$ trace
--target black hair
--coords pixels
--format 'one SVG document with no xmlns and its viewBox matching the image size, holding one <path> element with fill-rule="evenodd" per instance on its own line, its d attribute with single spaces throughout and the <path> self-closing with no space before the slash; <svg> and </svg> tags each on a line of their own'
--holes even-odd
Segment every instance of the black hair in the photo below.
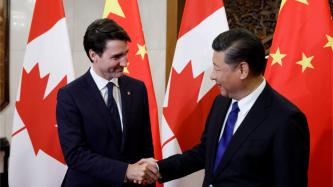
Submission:
<svg viewBox="0 0 333 187">
<path fill-rule="evenodd" d="M 244 61 L 248 63 L 250 70 L 253 75 L 257 75 L 264 74 L 265 68 L 266 67 L 265 52 L 264 47 L 260 39 L 250 32 L 244 29 L 236 28 L 237 29 L 232 29 L 222 33 L 217 36 L 214 40 L 212 46 L 213 49 L 218 52 L 224 52 L 225 58 L 225 63 L 235 66 Z"/>
<path fill-rule="evenodd" d="M 91 23 L 88 27 L 85 33 L 83 42 L 85 51 L 91 62 L 93 61 L 91 60 L 89 54 L 89 50 L 91 49 L 95 52 L 100 56 L 102 55 L 105 49 L 106 43 L 109 40 L 119 40 L 123 41 L 130 42 L 131 40 L 129 36 L 125 30 L 113 20 L 106 18 L 102 18 L 104 19 L 98 19 Z"/>
</svg>

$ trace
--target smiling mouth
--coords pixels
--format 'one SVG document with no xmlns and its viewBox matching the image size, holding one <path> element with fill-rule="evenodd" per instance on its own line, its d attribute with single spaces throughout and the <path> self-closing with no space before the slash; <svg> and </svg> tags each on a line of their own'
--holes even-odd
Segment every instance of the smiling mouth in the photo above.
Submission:
<svg viewBox="0 0 333 187">
<path fill-rule="evenodd" d="M 119 68 L 115 71 L 118 72 L 123 72 L 124 68 Z"/>
</svg>

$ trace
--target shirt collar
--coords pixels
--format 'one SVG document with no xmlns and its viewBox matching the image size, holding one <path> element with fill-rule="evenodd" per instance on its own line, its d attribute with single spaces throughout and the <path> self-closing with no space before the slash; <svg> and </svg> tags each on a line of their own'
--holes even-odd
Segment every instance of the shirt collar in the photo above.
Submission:
<svg viewBox="0 0 333 187">
<path fill-rule="evenodd" d="M 91 65 L 90 72 L 90 73 L 98 88 L 100 90 L 104 89 L 109 82 L 115 83 L 114 84 L 115 86 L 119 88 L 119 85 L 118 78 L 113 78 L 109 81 L 98 75 L 94 70 L 92 66 Z"/>
<path fill-rule="evenodd" d="M 238 104 L 240 111 L 248 111 L 252 107 L 254 103 L 257 99 L 264 89 L 266 85 L 266 81 L 264 78 L 263 80 L 260 84 L 255 90 L 245 97 L 238 101 Z M 232 104 L 238 100 L 236 100 L 232 99 Z"/>
</svg>

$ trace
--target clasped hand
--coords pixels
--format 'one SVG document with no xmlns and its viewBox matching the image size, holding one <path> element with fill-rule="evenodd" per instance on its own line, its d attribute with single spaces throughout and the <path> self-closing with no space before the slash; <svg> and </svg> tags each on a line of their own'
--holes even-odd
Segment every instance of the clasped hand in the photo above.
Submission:
<svg viewBox="0 0 333 187">
<path fill-rule="evenodd" d="M 128 181 L 126 182 L 132 182 L 137 184 L 146 185 L 154 183 L 160 176 L 160 174 L 159 174 L 156 162 L 158 161 L 153 158 L 145 158 L 147 159 L 142 159 L 134 164 L 129 164 L 126 174 L 127 179 Z"/>
</svg>

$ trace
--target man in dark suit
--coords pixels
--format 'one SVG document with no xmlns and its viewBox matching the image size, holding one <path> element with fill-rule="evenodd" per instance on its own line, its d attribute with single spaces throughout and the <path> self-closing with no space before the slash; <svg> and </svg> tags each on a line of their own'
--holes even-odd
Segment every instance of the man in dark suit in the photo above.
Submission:
<svg viewBox="0 0 333 187">
<path fill-rule="evenodd" d="M 306 118 L 300 110 L 277 92 L 273 90 L 265 80 L 263 76 L 266 64 L 264 48 L 260 40 L 250 32 L 240 29 L 232 29 L 217 36 L 212 45 L 214 50 L 213 59 L 214 68 L 211 77 L 221 90 L 221 95 L 216 97 L 208 117 L 200 143 L 190 150 L 157 162 L 160 174 L 160 181 L 164 182 L 184 176 L 201 169 L 205 169 L 204 181 L 202 186 L 209 187 L 306 187 L 309 156 L 309 132 Z M 141 161 L 154 165 L 154 159 L 147 159 Z"/>
<path fill-rule="evenodd" d="M 111 186 L 115 187 L 126 186 L 137 186 L 131 182 L 143 181 L 149 177 L 154 178 L 148 170 L 147 165 L 135 163 L 142 157 L 154 157 L 150 125 L 147 92 L 143 82 L 123 75 L 123 70 L 127 65 L 128 42 L 130 42 L 130 38 L 124 29 L 112 20 L 106 19 L 99 19 L 90 24 L 86 31 L 84 38 L 84 48 L 92 64 L 90 69 L 82 76 L 67 85 L 58 92 L 57 103 L 57 121 L 61 146 L 68 168 L 62 186 L 67 187 L 96 187 Z"/>
</svg>

